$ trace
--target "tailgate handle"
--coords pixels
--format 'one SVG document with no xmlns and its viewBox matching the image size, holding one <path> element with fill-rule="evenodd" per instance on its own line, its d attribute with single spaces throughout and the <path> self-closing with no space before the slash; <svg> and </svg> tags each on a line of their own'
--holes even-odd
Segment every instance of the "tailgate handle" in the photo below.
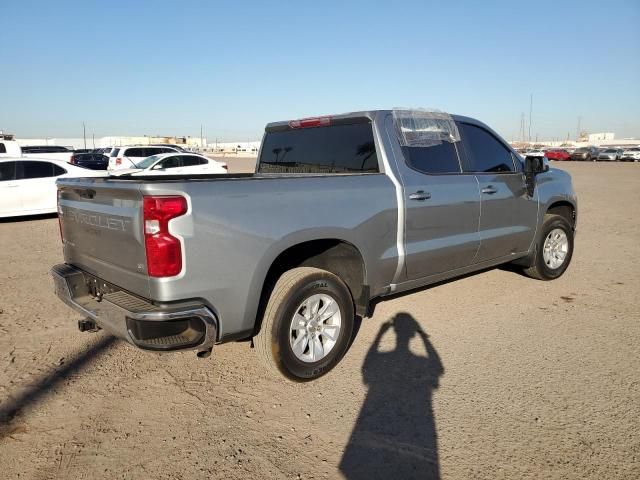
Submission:
<svg viewBox="0 0 640 480">
<path fill-rule="evenodd" d="M 92 189 L 81 189 L 77 188 L 79 189 L 74 189 L 74 192 L 81 197 L 85 198 L 92 199 L 96 196 L 96 191 Z"/>
</svg>

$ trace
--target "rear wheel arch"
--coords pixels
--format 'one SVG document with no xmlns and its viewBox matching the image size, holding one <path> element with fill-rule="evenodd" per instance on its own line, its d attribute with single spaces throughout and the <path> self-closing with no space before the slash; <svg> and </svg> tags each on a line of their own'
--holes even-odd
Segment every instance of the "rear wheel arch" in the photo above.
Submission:
<svg viewBox="0 0 640 480">
<path fill-rule="evenodd" d="M 346 285 L 352 297 L 356 314 L 365 316 L 369 301 L 369 289 L 367 283 L 366 266 L 360 250 L 350 242 L 335 238 L 326 239 L 319 239 L 298 243 L 287 248 L 280 253 L 270 265 L 261 289 L 259 304 L 255 322 L 254 334 L 260 329 L 263 315 L 270 296 L 277 281 L 286 272 L 297 267 L 312 267 L 327 271 L 339 277 Z"/>
</svg>

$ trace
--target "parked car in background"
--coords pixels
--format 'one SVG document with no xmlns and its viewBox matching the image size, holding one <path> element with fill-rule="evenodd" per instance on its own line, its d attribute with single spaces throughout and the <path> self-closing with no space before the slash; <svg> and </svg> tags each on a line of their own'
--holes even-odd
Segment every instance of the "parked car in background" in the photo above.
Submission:
<svg viewBox="0 0 640 480">
<path fill-rule="evenodd" d="M 108 165 L 109 161 L 109 157 L 101 153 L 95 152 L 91 152 L 87 153 L 74 153 L 71 158 L 70 163 L 77 166 L 94 170 L 107 170 Z"/>
<path fill-rule="evenodd" d="M 180 153 L 180 151 L 173 147 L 165 146 L 138 146 L 130 146 L 114 147 L 110 153 L 108 170 L 117 170 L 133 168 L 137 168 L 137 163 L 142 160 L 150 156 L 166 153 Z"/>
<path fill-rule="evenodd" d="M 30 158 L 55 159 L 69 162 L 73 151 L 61 146 L 27 146 L 21 147 L 19 143 L 11 136 L 8 138 L 4 136 L 0 136 L 0 157 L 11 157 L 11 158 L 27 156 Z"/>
<path fill-rule="evenodd" d="M 553 148 L 546 151 L 545 156 L 550 160 L 563 161 L 570 160 L 571 155 L 566 150 Z"/>
<path fill-rule="evenodd" d="M 69 162 L 72 154 L 73 154 L 73 150 L 63 146 L 48 145 L 40 146 L 21 146 L 22 156 L 32 158 L 55 159 Z"/>
<path fill-rule="evenodd" d="M 598 148 L 593 146 L 587 147 L 581 147 L 576 149 L 571 155 L 571 160 L 584 161 L 594 161 L 597 159 L 599 152 Z"/>
<path fill-rule="evenodd" d="M 8 217 L 39 214 L 56 212 L 56 179 L 63 178 L 106 176 L 106 172 L 98 172 L 75 166 L 59 160 L 34 159 L 22 157 L 14 158 L 0 158 L 0 217 Z"/>
<path fill-rule="evenodd" d="M 167 153 L 148 157 L 138 162 L 135 168 L 117 170 L 111 172 L 112 175 L 121 176 L 121 175 L 142 176 L 157 175 L 206 174 L 227 173 L 227 164 L 197 154 L 175 153 Z"/>
<path fill-rule="evenodd" d="M 545 156 L 545 152 L 543 150 L 539 149 L 531 149 L 533 150 L 528 150 L 523 153 L 522 156 L 526 158 L 527 157 L 543 157 Z"/>
<path fill-rule="evenodd" d="M 622 155 L 621 150 L 614 148 L 606 148 L 608 149 L 601 150 L 598 155 L 597 159 L 607 161 L 616 161 L 620 159 Z"/>
<path fill-rule="evenodd" d="M 635 147 L 633 148 L 628 148 L 623 151 L 621 158 L 622 161 L 640 161 L 640 147 Z"/>
</svg>

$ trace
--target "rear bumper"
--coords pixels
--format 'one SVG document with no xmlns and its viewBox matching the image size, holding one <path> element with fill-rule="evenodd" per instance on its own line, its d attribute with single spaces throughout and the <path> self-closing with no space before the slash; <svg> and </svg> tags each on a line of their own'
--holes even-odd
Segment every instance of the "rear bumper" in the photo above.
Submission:
<svg viewBox="0 0 640 480">
<path fill-rule="evenodd" d="M 137 347 L 145 350 L 160 351 L 193 350 L 210 351 L 217 339 L 217 319 L 210 309 L 200 304 L 189 302 L 167 306 L 158 306 L 87 274 L 80 270 L 65 263 L 53 267 L 51 271 L 56 295 L 66 304 L 95 322 L 101 328 Z"/>
</svg>

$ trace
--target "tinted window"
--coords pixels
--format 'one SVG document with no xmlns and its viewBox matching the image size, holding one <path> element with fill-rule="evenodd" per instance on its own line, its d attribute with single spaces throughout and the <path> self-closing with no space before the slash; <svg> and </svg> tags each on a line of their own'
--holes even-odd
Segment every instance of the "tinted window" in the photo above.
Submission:
<svg viewBox="0 0 640 480">
<path fill-rule="evenodd" d="M 261 153 L 258 171 L 265 173 L 337 173 L 378 172 L 378 162 L 371 124 L 368 122 L 333 126 L 280 131 L 267 133 Z"/>
<path fill-rule="evenodd" d="M 53 176 L 59 176 L 64 174 L 68 172 L 63 168 L 57 165 L 53 164 Z"/>
<path fill-rule="evenodd" d="M 23 152 L 28 153 L 53 153 L 66 152 L 70 151 L 66 147 L 58 146 L 26 146 L 22 148 Z"/>
<path fill-rule="evenodd" d="M 402 147 L 403 154 L 408 165 L 413 168 L 424 173 L 438 174 L 441 173 L 460 173 L 460 166 L 456 150 L 455 144 L 444 140 L 441 144 L 428 147 L 412 147 L 406 146 Z"/>
<path fill-rule="evenodd" d="M 128 157 L 141 157 L 143 158 L 151 155 L 152 154 L 147 154 L 147 149 L 143 148 L 129 148 L 123 153 Z"/>
<path fill-rule="evenodd" d="M 457 123 L 464 144 L 463 167 L 464 171 L 469 172 L 491 172 L 495 173 L 504 172 L 514 172 L 514 167 L 513 160 L 510 152 L 500 141 L 487 131 L 482 128 L 473 125 L 462 123 Z"/>
<path fill-rule="evenodd" d="M 119 152 L 120 152 L 120 149 L 116 148 L 112 150 L 110 154 L 110 157 L 117 157 Z"/>
<path fill-rule="evenodd" d="M 16 178 L 15 172 L 16 168 L 16 162 L 0 162 L 0 181 L 4 181 L 13 180 Z"/>
<path fill-rule="evenodd" d="M 176 155 L 177 156 L 172 156 L 165 159 L 160 162 L 159 167 L 160 168 L 165 168 L 163 169 L 172 168 L 177 168 L 182 166 L 182 161 L 180 156 Z"/>
<path fill-rule="evenodd" d="M 207 164 L 208 163 L 206 159 L 200 157 L 194 156 L 182 156 L 182 162 L 184 167 L 187 167 Z"/>
<path fill-rule="evenodd" d="M 23 179 L 30 179 L 50 177 L 54 176 L 54 164 L 48 162 L 34 161 L 25 161 L 21 162 L 18 162 L 18 178 Z"/>
<path fill-rule="evenodd" d="M 6 153 L 6 148 L 4 144 L 5 143 L 0 143 L 0 153 Z"/>
</svg>

